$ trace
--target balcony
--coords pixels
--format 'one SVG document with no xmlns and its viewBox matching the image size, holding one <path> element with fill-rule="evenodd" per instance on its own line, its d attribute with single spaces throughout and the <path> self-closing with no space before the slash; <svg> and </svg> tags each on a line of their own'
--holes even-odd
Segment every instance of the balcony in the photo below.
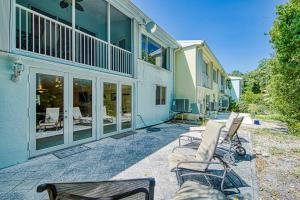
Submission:
<svg viewBox="0 0 300 200">
<path fill-rule="evenodd" d="M 203 87 L 207 87 L 208 89 L 209 85 L 209 79 L 207 74 L 203 73 L 202 74 L 202 85 Z"/>
<path fill-rule="evenodd" d="M 204 87 L 212 89 L 212 80 L 207 74 L 203 73 L 202 74 L 202 87 Z"/>
<path fill-rule="evenodd" d="M 220 87 L 220 91 L 221 93 L 225 93 L 225 85 L 221 85 Z"/>
<path fill-rule="evenodd" d="M 109 72 L 115 72 L 122 75 L 132 76 L 133 72 L 133 54 L 131 48 L 131 19 L 126 16 L 103 0 L 97 1 L 81 2 L 81 7 L 85 9 L 84 12 L 77 10 L 73 14 L 74 10 L 70 4 L 67 9 L 63 9 L 58 5 L 54 5 L 55 2 L 49 0 L 43 1 L 44 5 L 35 0 L 17 0 L 15 17 L 16 15 L 16 48 L 18 51 L 47 56 L 63 61 L 87 66 L 93 69 Z M 76 16 L 76 22 L 71 16 Z M 95 18 L 91 21 L 91 16 Z"/>
</svg>

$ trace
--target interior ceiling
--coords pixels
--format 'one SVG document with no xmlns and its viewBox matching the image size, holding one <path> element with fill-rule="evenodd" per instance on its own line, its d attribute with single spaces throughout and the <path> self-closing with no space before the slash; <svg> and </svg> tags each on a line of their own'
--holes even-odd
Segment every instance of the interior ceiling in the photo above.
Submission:
<svg viewBox="0 0 300 200">
<path fill-rule="evenodd" d="M 84 8 L 84 12 L 90 12 L 88 13 L 95 16 L 100 15 L 106 18 L 107 12 L 107 2 L 104 0 L 83 0 L 83 1 L 78 3 Z M 124 21 L 129 19 L 129 17 L 128 17 L 121 12 L 119 11 L 115 8 L 111 6 L 111 16 L 112 14 L 111 21 L 113 22 Z M 58 7 L 61 0 L 47 0 L 45 1 L 49 1 L 56 7 Z M 35 5 L 36 0 L 22 0 L 22 1 L 32 5 Z"/>
</svg>

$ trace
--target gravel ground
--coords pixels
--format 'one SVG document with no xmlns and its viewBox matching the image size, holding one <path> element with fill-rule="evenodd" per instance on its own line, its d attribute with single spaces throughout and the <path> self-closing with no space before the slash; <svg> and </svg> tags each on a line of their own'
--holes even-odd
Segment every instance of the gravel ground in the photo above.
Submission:
<svg viewBox="0 0 300 200">
<path fill-rule="evenodd" d="M 273 121 L 263 121 L 260 126 L 250 125 L 245 128 L 251 131 L 252 135 L 254 153 L 256 154 L 256 166 L 257 176 L 260 192 L 260 199 L 300 199 L 300 137 L 292 136 L 287 134 L 287 130 L 285 125 L 279 122 Z"/>
</svg>

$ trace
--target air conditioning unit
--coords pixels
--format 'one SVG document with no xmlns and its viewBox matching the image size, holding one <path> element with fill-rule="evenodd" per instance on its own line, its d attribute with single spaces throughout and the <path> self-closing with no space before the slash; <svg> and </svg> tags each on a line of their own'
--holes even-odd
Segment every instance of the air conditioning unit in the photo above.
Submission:
<svg viewBox="0 0 300 200">
<path fill-rule="evenodd" d="M 174 101 L 173 99 L 172 111 L 177 112 L 188 112 L 190 111 L 189 106 L 189 99 L 175 99 Z"/>
</svg>

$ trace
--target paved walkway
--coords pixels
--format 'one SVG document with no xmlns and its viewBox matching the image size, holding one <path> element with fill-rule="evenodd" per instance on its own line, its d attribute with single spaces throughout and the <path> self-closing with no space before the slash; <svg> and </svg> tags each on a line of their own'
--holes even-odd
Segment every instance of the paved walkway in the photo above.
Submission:
<svg viewBox="0 0 300 200">
<path fill-rule="evenodd" d="M 47 193 L 35 193 L 36 187 L 40 184 L 48 182 L 92 181 L 97 181 L 109 179 L 137 178 L 144 177 L 152 177 L 156 178 L 155 199 L 172 199 L 175 193 L 178 189 L 175 174 L 169 171 L 167 158 L 173 148 L 178 144 L 177 139 L 179 135 L 185 132 L 189 129 L 189 125 L 181 124 L 166 124 L 159 125 L 162 131 L 149 133 L 144 130 L 138 130 L 136 134 L 119 139 L 108 138 L 98 141 L 86 144 L 84 145 L 91 148 L 90 150 L 60 159 L 51 154 L 36 158 L 22 164 L 16 165 L 12 167 L 0 170 L 0 199 L 47 199 Z M 239 189 L 241 193 L 236 195 L 243 198 L 244 199 L 256 199 L 254 191 L 256 184 L 252 177 L 256 177 L 253 170 L 254 166 L 250 150 L 249 134 L 243 129 L 238 133 L 243 136 L 244 145 L 248 153 L 246 157 L 238 161 L 232 172 L 238 174 L 242 181 Z M 230 199 L 235 195 L 229 195 Z"/>
</svg>

